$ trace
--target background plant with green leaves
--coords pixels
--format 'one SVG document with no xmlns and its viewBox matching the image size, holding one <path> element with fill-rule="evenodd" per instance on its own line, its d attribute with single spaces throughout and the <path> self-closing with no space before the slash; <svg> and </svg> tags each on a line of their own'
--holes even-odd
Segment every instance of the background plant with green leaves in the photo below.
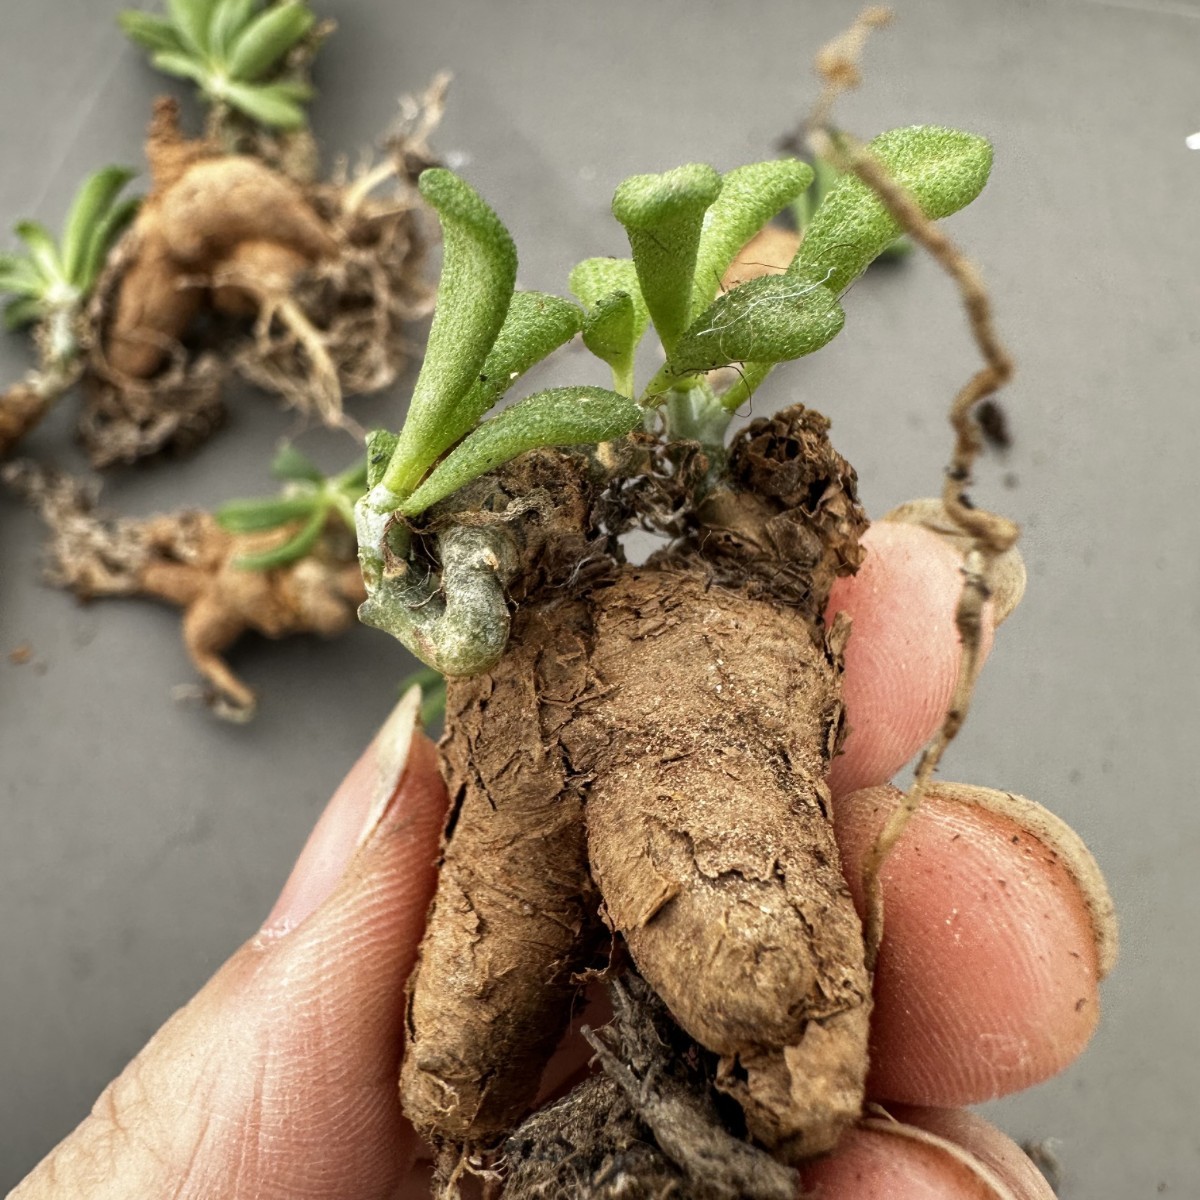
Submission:
<svg viewBox="0 0 1200 1200">
<path fill-rule="evenodd" d="M 295 527 L 289 537 L 268 549 L 236 559 L 234 565 L 244 570 L 270 570 L 288 565 L 311 553 L 331 518 L 340 519 L 351 533 L 355 528 L 354 505 L 366 489 L 366 464 L 360 462 L 342 472 L 328 476 L 290 442 L 280 449 L 271 465 L 272 474 L 286 482 L 282 492 L 277 496 L 229 501 L 214 514 L 221 527 L 233 534 L 263 533 L 286 527 Z"/>
<path fill-rule="evenodd" d="M 613 214 L 628 232 L 630 258 L 588 258 L 570 273 L 570 286 L 583 308 L 555 296 L 515 290 L 517 258 L 512 239 L 500 219 L 464 181 L 443 168 L 424 172 L 419 187 L 442 223 L 445 251 L 437 307 L 424 362 L 402 430 L 374 433 L 368 443 L 368 490 L 356 506 L 360 554 L 369 598 L 361 612 L 362 620 L 391 632 L 430 667 L 453 676 L 485 671 L 504 651 L 509 621 L 505 590 L 517 568 L 514 548 L 502 524 L 452 524 L 435 537 L 441 576 L 412 559 L 414 520 L 469 483 L 529 449 L 608 442 L 645 427 L 669 440 L 699 440 L 719 459 L 734 412 L 776 364 L 815 352 L 843 327 L 842 294 L 901 232 L 875 193 L 853 175 L 836 178 L 810 216 L 800 248 L 786 271 L 720 292 L 722 277 L 744 243 L 813 184 L 813 168 L 792 158 L 752 164 L 724 173 L 699 163 L 625 180 L 614 193 Z M 924 126 L 894 130 L 871 141 L 868 149 L 932 219 L 947 216 L 976 198 L 991 171 L 991 147 L 984 139 L 954 130 Z M 576 334 L 612 371 L 612 388 L 559 386 L 535 393 L 492 417 L 487 415 L 519 377 Z M 666 359 L 640 392 L 635 383 L 638 346 L 652 324 Z M 718 390 L 708 376 L 723 367 L 737 367 L 733 383 Z"/>
<path fill-rule="evenodd" d="M 0 292 L 12 296 L 5 306 L 4 321 L 10 331 L 37 324 L 44 332 L 43 353 L 48 365 L 62 367 L 72 362 L 78 351 L 76 322 L 94 289 L 113 245 L 137 212 L 139 199 L 121 199 L 121 194 L 135 172 L 111 165 L 92 174 L 76 194 L 58 241 L 43 224 L 30 219 L 18 222 L 14 231 L 27 248 L 24 253 L 0 254 Z"/>
<path fill-rule="evenodd" d="M 262 126 L 285 131 L 303 128 L 308 122 L 304 106 L 314 93 L 308 81 L 288 69 L 290 56 L 314 30 L 317 18 L 304 0 L 281 0 L 264 5 L 261 0 L 167 0 L 164 16 L 133 9 L 122 12 L 118 19 L 127 36 L 148 52 L 153 65 L 164 73 L 195 82 L 202 97 L 210 104 L 229 107 Z"/>
</svg>

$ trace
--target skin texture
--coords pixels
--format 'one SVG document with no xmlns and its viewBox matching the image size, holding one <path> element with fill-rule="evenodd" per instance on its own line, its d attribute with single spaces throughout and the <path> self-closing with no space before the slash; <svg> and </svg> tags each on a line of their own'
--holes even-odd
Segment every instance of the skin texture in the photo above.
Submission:
<svg viewBox="0 0 1200 1200">
<path fill-rule="evenodd" d="M 95 1111 L 14 1193 L 16 1200 L 146 1196 L 256 1198 L 427 1197 L 422 1173 L 409 1174 L 417 1144 L 401 1118 L 394 1080 L 402 1050 L 404 989 L 433 887 L 432 868 L 446 806 L 432 745 L 410 729 L 400 717 L 364 755 L 332 801 L 263 932 L 238 951 L 196 998 L 172 1019 L 98 1102 Z M 834 1155 L 809 1167 L 805 1184 L 824 1200 L 934 1200 L 997 1196 L 948 1149 L 871 1129 L 852 1132 Z M 1047 1200 L 1050 1192 L 1021 1162 L 1018 1148 L 979 1121 L 959 1113 L 916 1114 L 899 1109 L 894 1115 L 969 1149 L 993 1174 L 1009 1163 L 1008 1198 Z M 956 1007 L 958 1024 L 968 1028 L 981 993 L 950 989 L 942 957 L 905 944 L 900 922 L 889 935 L 910 963 L 905 997 L 892 996 L 882 979 L 875 1004 L 923 1003 L 933 995 Z M 992 967 L 988 989 L 1010 987 L 1010 962 L 1029 957 L 1029 941 L 1040 936 L 1029 909 L 999 923 L 964 914 L 963 925 Z M 1028 1025 L 1044 1029 L 1026 1053 L 1048 1075 L 1082 1045 L 1082 1030 L 1036 990 Z M 970 1038 L 943 1037 L 929 1045 L 922 1086 L 932 1092 L 979 1069 L 980 1046 Z M 866 728 L 887 726 L 899 717 L 871 706 L 904 699 L 886 680 L 856 679 L 860 736 L 846 757 L 875 755 Z M 1090 929 L 1051 917 L 1060 953 L 1094 956 Z M 944 842 L 932 817 L 920 814 L 904 840 L 933 854 Z M 939 571 L 934 535 L 913 527 L 905 550 Z M 1029 871 L 1032 892 L 1049 855 L 1029 856 L 1016 844 L 1006 866 Z M 847 590 L 841 605 L 857 619 L 868 613 L 872 593 Z M 838 831 L 849 857 L 859 804 L 847 804 Z M 945 655 L 930 623 L 930 640 L 910 648 L 933 666 Z M 952 591 L 959 583 L 956 568 L 942 574 L 941 589 Z M 1084 981 L 1087 1005 L 1097 1003 L 1095 977 Z M 892 552 L 869 540 L 867 556 Z M 901 1051 L 901 1046 L 880 1045 L 881 1058 Z M 899 910 L 890 880 L 884 897 Z M 1061 888 L 1047 869 L 1046 891 Z"/>
</svg>

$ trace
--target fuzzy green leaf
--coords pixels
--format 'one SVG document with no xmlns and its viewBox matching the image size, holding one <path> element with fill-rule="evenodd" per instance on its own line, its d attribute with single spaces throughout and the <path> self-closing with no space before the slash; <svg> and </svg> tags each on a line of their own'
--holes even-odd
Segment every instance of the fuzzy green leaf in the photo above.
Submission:
<svg viewBox="0 0 1200 1200">
<path fill-rule="evenodd" d="M 186 48 L 201 58 L 207 57 L 209 50 L 209 31 L 216 0 L 166 0 L 168 13 Z"/>
<path fill-rule="evenodd" d="M 814 173 L 809 165 L 794 159 L 780 159 L 751 164 L 733 170 L 723 175 L 721 192 L 706 214 L 698 248 L 691 313 L 693 320 L 711 302 L 727 269 L 743 246 L 773 217 L 805 191 L 812 182 Z"/>
<path fill-rule="evenodd" d="M 66 282 L 62 264 L 58 249 L 53 237 L 42 223 L 30 220 L 25 220 L 17 223 L 14 230 L 29 249 L 33 261 L 38 270 L 49 280 L 55 282 Z"/>
<path fill-rule="evenodd" d="M 638 316 L 632 297 L 625 291 L 616 291 L 598 299 L 588 312 L 582 331 L 583 341 L 589 350 L 612 368 L 615 377 L 623 381 L 618 390 L 632 390 L 631 383 L 635 350 L 639 339 Z"/>
<path fill-rule="evenodd" d="M 642 424 L 643 410 L 629 398 L 605 389 L 590 387 L 556 388 L 530 396 L 481 425 L 441 462 L 426 481 L 399 507 L 403 514 L 414 516 L 491 470 L 527 451 L 541 447 L 599 443 L 622 436 Z"/>
<path fill-rule="evenodd" d="M 101 221 L 95 226 L 76 285 L 85 296 L 91 292 L 105 264 L 108 254 L 120 236 L 138 213 L 142 202 L 138 196 L 112 207 Z"/>
<path fill-rule="evenodd" d="M 274 85 L 259 85 L 231 82 L 224 84 L 222 95 L 233 106 L 264 126 L 282 129 L 297 129 L 307 125 L 307 116 L 303 108 L 288 96 L 287 92 Z"/>
<path fill-rule="evenodd" d="M 174 26 L 165 18 L 153 15 L 137 10 L 126 10 L 118 14 L 118 24 L 125 34 L 138 45 L 151 52 L 185 52 L 185 46 Z"/>
<path fill-rule="evenodd" d="M 624 258 L 597 257 L 583 260 L 572 269 L 569 278 L 569 288 L 584 305 L 585 309 L 590 309 L 603 297 L 615 291 L 624 291 L 630 295 L 643 319 L 643 329 L 649 322 L 649 313 L 639 287 L 636 268 L 632 260 Z"/>
<path fill-rule="evenodd" d="M 40 298 L 51 285 L 52 281 L 46 278 L 30 257 L 4 254 L 0 258 L 0 293 L 10 293 L 22 296 Z"/>
<path fill-rule="evenodd" d="M 684 375 L 706 371 L 732 363 L 747 361 L 773 363 L 801 357 L 825 345 L 842 327 L 845 316 L 834 294 L 821 284 L 786 274 L 756 278 L 718 297 L 678 341 L 665 369 L 667 374 Z"/>
<path fill-rule="evenodd" d="M 310 31 L 315 22 L 315 16 L 303 0 L 291 0 L 266 9 L 247 25 L 237 38 L 228 54 L 227 65 L 230 75 L 239 81 L 252 82 L 260 79 Z"/>
<path fill-rule="evenodd" d="M 459 428 L 455 418 L 456 404 L 475 383 L 503 325 L 512 298 L 518 259 L 512 238 L 498 217 L 468 184 L 446 169 L 433 167 L 420 174 L 419 189 L 438 214 L 443 230 L 443 262 L 436 307 L 425 356 L 395 454 L 383 481 L 397 495 L 408 496 L 446 445 L 447 432 Z"/>
<path fill-rule="evenodd" d="M 577 306 L 557 296 L 533 291 L 520 291 L 513 294 L 504 322 L 475 382 L 454 408 L 452 419 L 447 422 L 444 445 L 439 448 L 439 453 L 472 428 L 480 418 L 494 406 L 520 376 L 579 333 L 584 315 Z"/>
<path fill-rule="evenodd" d="M 114 205 L 118 194 L 134 176 L 135 171 L 113 166 L 96 171 L 82 186 L 67 216 L 62 237 L 62 261 L 68 279 L 77 286 L 81 285 L 93 236 L 98 226 Z"/>
<path fill-rule="evenodd" d="M 985 186 L 992 164 L 992 148 L 984 138 L 954 130 L 932 126 L 916 126 L 889 131 L 872 140 L 868 147 L 896 181 L 911 193 L 927 217 L 936 219 L 950 215 L 970 203 Z M 824 279 L 831 290 L 840 294 L 902 231 L 874 192 L 856 176 L 848 174 L 837 182 L 813 216 L 791 270 L 802 277 Z"/>
<path fill-rule="evenodd" d="M 37 297 L 28 296 L 18 298 L 10 301 L 5 305 L 3 317 L 5 328 L 10 332 L 14 332 L 38 321 L 45 315 L 45 306 Z"/>
<path fill-rule="evenodd" d="M 718 397 L 721 404 L 727 411 L 734 411 L 751 398 L 773 368 L 774 364 L 758 362 L 744 362 L 739 369 L 737 378 L 729 388 Z"/>
<path fill-rule="evenodd" d="M 238 557 L 233 565 L 239 569 L 265 571 L 285 566 L 300 559 L 309 553 L 318 541 L 328 518 L 328 512 L 323 505 L 314 510 L 305 525 L 290 539 L 279 546 L 259 552 Z"/>
<path fill-rule="evenodd" d="M 209 39 L 212 57 L 220 64 L 227 64 L 228 57 L 238 37 L 249 23 L 259 6 L 259 0 L 218 0 L 211 22 Z"/>
<path fill-rule="evenodd" d="M 570 288 L 584 304 L 589 314 L 582 331 L 585 345 L 612 368 L 618 390 L 632 392 L 634 354 L 649 323 L 649 312 L 639 286 L 636 269 L 631 259 L 591 258 L 580 263 L 570 272 Z M 626 295 L 632 305 L 632 320 L 627 330 L 618 312 L 623 302 L 612 299 L 619 293 Z M 596 311 L 601 305 L 605 311 Z"/>
<path fill-rule="evenodd" d="M 152 54 L 151 61 L 154 67 L 165 74 L 187 79 L 202 85 L 209 81 L 210 76 L 206 67 L 186 52 L 163 51 Z"/>
<path fill-rule="evenodd" d="M 721 178 L 711 166 L 692 164 L 662 174 L 630 177 L 619 185 L 612 201 L 613 214 L 627 230 L 641 290 L 659 336 L 668 353 L 689 322 L 698 246 L 705 213 L 721 191 Z"/>
<path fill-rule="evenodd" d="M 367 488 L 373 488 L 381 482 L 392 459 L 399 441 L 399 437 L 387 430 L 380 429 L 369 432 L 366 441 Z"/>
<path fill-rule="evenodd" d="M 316 465 L 291 442 L 285 442 L 279 448 L 270 465 L 271 475 L 282 480 L 319 484 L 324 482 L 325 476 Z"/>
<path fill-rule="evenodd" d="M 296 497 L 271 497 L 229 501 L 214 513 L 218 525 L 232 533 L 250 533 L 268 530 L 290 522 L 309 517 L 319 500 L 314 496 Z"/>
</svg>

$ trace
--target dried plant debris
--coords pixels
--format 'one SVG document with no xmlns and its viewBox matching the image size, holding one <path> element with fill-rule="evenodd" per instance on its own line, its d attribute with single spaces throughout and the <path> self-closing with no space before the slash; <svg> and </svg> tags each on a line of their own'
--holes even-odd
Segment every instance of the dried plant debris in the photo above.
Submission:
<svg viewBox="0 0 1200 1200">
<path fill-rule="evenodd" d="M 258 570 L 244 560 L 270 551 L 296 534 L 294 523 L 255 533 L 228 533 L 210 513 L 192 510 L 142 519 L 109 516 L 96 509 L 97 487 L 21 460 L 4 467 L 4 480 L 38 508 L 50 531 L 46 571 L 48 581 L 85 600 L 115 596 L 145 596 L 183 609 L 183 637 L 187 652 L 207 687 L 206 698 L 218 715 L 241 722 L 252 717 L 257 696 L 230 668 L 223 655 L 244 632 L 252 631 L 272 639 L 307 633 L 330 637 L 350 629 L 364 594 L 352 536 L 343 520 L 332 514 L 304 556 L 272 570 Z"/>
<path fill-rule="evenodd" d="M 721 1113 L 722 1097 L 715 1084 L 715 1059 L 680 1031 L 650 987 L 633 972 L 611 985 L 614 1018 L 602 1031 L 583 1030 L 594 1050 L 599 1069 L 567 1097 L 527 1119 L 505 1143 L 500 1164 L 506 1200 L 557 1197 L 628 1198 L 654 1200 L 664 1196 L 687 1196 L 697 1200 L 791 1200 L 799 1190 L 797 1173 L 727 1129 L 728 1113 Z"/>
<path fill-rule="evenodd" d="M 95 466 L 128 461 L 166 449 L 186 449 L 203 439 L 221 421 L 223 388 L 234 373 L 283 398 L 289 405 L 332 425 L 344 424 L 343 396 L 381 390 L 394 381 L 414 350 L 409 325 L 429 312 L 432 294 L 423 277 L 426 246 L 417 196 L 405 171 L 430 157 L 425 139 L 439 115 L 447 81 L 442 76 L 426 94 L 414 120 L 389 143 L 386 163 L 336 181 L 304 184 L 253 156 L 227 153 L 210 139 L 188 140 L 180 131 L 176 103 L 159 100 L 146 148 L 154 185 L 134 223 L 115 250 L 90 309 L 89 359 L 81 433 Z M 376 193 L 388 181 L 395 191 L 389 198 Z"/>
</svg>

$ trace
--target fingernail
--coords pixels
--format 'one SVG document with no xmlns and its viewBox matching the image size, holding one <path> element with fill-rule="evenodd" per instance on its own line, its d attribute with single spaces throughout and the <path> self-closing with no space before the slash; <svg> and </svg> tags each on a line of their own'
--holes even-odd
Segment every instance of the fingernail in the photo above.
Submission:
<svg viewBox="0 0 1200 1200">
<path fill-rule="evenodd" d="M 277 938 L 293 930 L 322 905 L 336 889 L 355 853 L 370 840 L 387 814 L 405 770 L 419 718 L 421 692 L 418 686 L 407 691 L 332 797 L 313 830 L 259 935 L 264 938 Z"/>
</svg>

